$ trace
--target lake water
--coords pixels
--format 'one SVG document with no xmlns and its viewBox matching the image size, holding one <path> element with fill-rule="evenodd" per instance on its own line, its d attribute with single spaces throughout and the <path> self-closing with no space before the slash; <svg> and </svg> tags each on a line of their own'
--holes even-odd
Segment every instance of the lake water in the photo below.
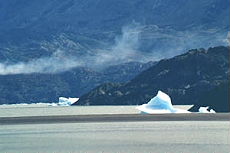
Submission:
<svg viewBox="0 0 230 153">
<path fill-rule="evenodd" d="M 94 123 L 76 123 L 54 124 L 41 124 L 9 125 L 4 125 L 0 126 L 0 152 L 5 153 L 229 153 L 230 147 L 230 140 L 229 142 L 230 134 L 230 123 L 226 121 L 207 121 L 203 122 L 199 121 L 194 121 L 190 122 L 186 121 L 175 121 L 171 122 L 126 122 Z"/>
<path fill-rule="evenodd" d="M 230 121 L 156 121 L 152 122 L 146 121 L 141 122 L 121 122 L 79 123 L 66 123 L 44 124 L 24 124 L 2 125 L 0 127 L 0 152 L 7 153 L 13 153 L 17 152 L 22 153 L 193 153 L 229 153 L 230 147 Z M 50 106 L 33 104 L 35 105 L 0 105 L 0 117 L 37 116 L 67 115 L 108 114 L 136 114 L 140 113 L 136 108 L 136 106 L 71 106 L 67 107 L 59 106 Z M 177 108 L 187 109 L 192 106 L 174 106 Z"/>
<path fill-rule="evenodd" d="M 136 114 L 141 113 L 136 109 L 137 105 L 127 106 L 49 106 L 42 104 L 35 104 L 25 105 L 21 104 L 23 105 L 0 105 L 0 117 L 9 117 L 30 116 L 42 116 L 63 115 L 79 115 L 106 114 Z M 192 106 L 191 105 L 183 106 L 185 105 L 175 105 L 175 108 L 188 109 Z"/>
</svg>

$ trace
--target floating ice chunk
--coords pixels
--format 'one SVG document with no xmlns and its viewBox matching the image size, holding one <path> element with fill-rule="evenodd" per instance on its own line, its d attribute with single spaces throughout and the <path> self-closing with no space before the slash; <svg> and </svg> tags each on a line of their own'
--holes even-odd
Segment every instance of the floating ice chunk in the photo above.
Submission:
<svg viewBox="0 0 230 153">
<path fill-rule="evenodd" d="M 58 106 L 58 103 L 47 103 L 47 106 Z"/>
<path fill-rule="evenodd" d="M 199 110 L 200 113 L 209 113 L 208 108 L 210 107 L 200 107 Z"/>
<path fill-rule="evenodd" d="M 67 98 L 63 97 L 59 97 L 59 100 L 58 105 L 63 106 L 69 106 L 78 101 L 80 99 L 78 98 L 69 98 L 71 97 Z"/>
<path fill-rule="evenodd" d="M 215 110 L 211 109 L 210 112 L 211 113 L 216 113 Z"/>
<path fill-rule="evenodd" d="M 149 114 L 166 113 L 190 113 L 189 111 L 181 109 L 174 108 L 171 102 L 171 98 L 168 95 L 161 91 L 158 91 L 157 95 L 153 98 L 147 103 L 137 107 L 137 109 L 141 111 L 141 113 Z"/>
<path fill-rule="evenodd" d="M 200 107 L 199 109 L 199 113 L 216 113 L 212 108 L 209 112 L 208 110 L 209 106 L 205 107 Z"/>
</svg>

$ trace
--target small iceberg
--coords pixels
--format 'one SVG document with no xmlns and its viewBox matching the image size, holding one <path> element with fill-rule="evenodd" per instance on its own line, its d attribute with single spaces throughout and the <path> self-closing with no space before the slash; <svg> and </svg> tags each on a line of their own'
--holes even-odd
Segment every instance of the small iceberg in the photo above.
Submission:
<svg viewBox="0 0 230 153">
<path fill-rule="evenodd" d="M 165 93 L 161 91 L 158 91 L 157 95 L 153 98 L 146 104 L 141 105 L 135 108 L 141 111 L 141 113 L 146 114 L 155 114 L 172 113 L 190 113 L 189 111 L 181 109 L 175 108 L 173 106 L 171 102 L 171 98 Z"/>
<path fill-rule="evenodd" d="M 216 113 L 212 108 L 210 111 L 208 110 L 209 106 L 205 107 L 200 107 L 199 109 L 199 113 Z"/>
<path fill-rule="evenodd" d="M 57 105 L 62 106 L 69 106 L 78 101 L 80 99 L 78 98 L 72 98 L 68 97 L 70 98 L 63 97 L 59 97 L 59 101 Z"/>
</svg>

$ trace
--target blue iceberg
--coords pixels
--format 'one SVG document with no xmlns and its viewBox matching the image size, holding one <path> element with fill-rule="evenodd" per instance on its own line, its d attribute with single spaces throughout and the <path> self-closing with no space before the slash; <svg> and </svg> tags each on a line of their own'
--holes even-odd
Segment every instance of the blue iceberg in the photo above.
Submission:
<svg viewBox="0 0 230 153">
<path fill-rule="evenodd" d="M 155 114 L 172 113 L 190 113 L 189 111 L 181 109 L 175 108 L 174 108 L 172 104 L 171 99 L 167 94 L 161 91 L 158 91 L 157 95 L 153 98 L 146 104 L 141 105 L 137 107 L 136 108 L 142 112 L 140 113 L 149 114 Z"/>
</svg>

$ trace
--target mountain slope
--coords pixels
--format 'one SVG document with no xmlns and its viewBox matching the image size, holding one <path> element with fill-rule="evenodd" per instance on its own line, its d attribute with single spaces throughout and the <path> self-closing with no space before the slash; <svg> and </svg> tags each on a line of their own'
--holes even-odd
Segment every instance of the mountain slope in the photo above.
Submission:
<svg viewBox="0 0 230 153">
<path fill-rule="evenodd" d="M 187 49 L 192 48 L 207 47 L 226 44 L 225 40 L 229 29 L 229 0 L 195 0 L 191 1 L 183 0 L 134 0 L 130 1 L 126 0 L 55 0 L 29 0 L 11 0 L 9 1 L 0 1 L 0 36 L 0 61 L 8 61 L 12 62 L 19 61 L 27 61 L 44 56 L 49 56 L 58 49 L 62 49 L 68 54 L 70 52 L 77 56 L 84 54 L 90 55 L 95 53 L 95 50 L 110 50 L 114 43 L 122 34 L 122 29 L 127 26 L 134 23 L 139 23 L 138 31 L 140 31 L 138 46 L 138 51 L 143 52 L 156 53 L 152 56 L 158 59 L 176 55 Z M 137 57 L 136 60 L 141 60 Z"/>
<path fill-rule="evenodd" d="M 1 1 L 0 4 L 1 13 L 0 18 L 1 23 L 0 28 L 3 29 L 26 29 L 37 30 L 39 29 L 44 31 L 51 30 L 52 26 L 52 31 L 61 30 L 86 31 L 95 31 L 103 28 L 106 31 L 115 29 L 133 20 L 142 22 L 144 19 L 147 24 L 169 25 L 176 27 L 184 27 L 190 25 L 222 26 L 229 25 L 226 19 L 228 15 L 229 1 L 225 0 L 205 0 L 201 1 L 197 0 L 192 1 L 180 0 L 141 0 L 126 1 L 120 0 L 87 0 L 83 1 L 79 0 L 68 0 L 64 1 L 60 0 L 52 0 L 48 1 L 44 0 L 37 1 L 33 0 L 28 1 L 24 0 L 19 1 L 17 0 L 13 0 L 9 1 Z"/>
<path fill-rule="evenodd" d="M 218 112 L 230 112 L 230 101 L 229 96 L 230 86 L 229 80 L 227 81 L 222 83 L 215 88 L 203 94 L 199 100 L 197 105 L 193 106 L 190 110 L 191 111 L 196 111 L 201 107 L 205 107 L 209 106 L 209 109 L 213 109 Z"/>
<path fill-rule="evenodd" d="M 99 71 L 94 71 L 90 69 L 82 68 L 76 68 L 70 71 L 61 73 L 53 74 L 41 74 L 37 73 L 33 74 L 6 75 L 0 75 L 0 104 L 15 103 L 25 103 L 48 102 L 52 102 L 57 101 L 60 96 L 71 97 L 78 97 L 94 88 L 99 85 L 106 82 L 118 82 L 123 83 L 128 81 L 144 70 L 155 64 L 155 62 L 144 63 L 132 62 L 130 63 L 125 63 L 125 64 L 108 67 L 107 69 Z"/>
<path fill-rule="evenodd" d="M 129 82 L 123 85 L 112 87 L 107 87 L 108 90 L 103 90 L 103 86 L 100 86 L 90 92 L 86 94 L 81 97 L 77 104 L 86 105 L 102 105 L 106 104 L 115 105 L 117 104 L 130 105 L 142 104 L 147 102 L 156 94 L 158 90 L 162 90 L 171 96 L 173 104 L 198 104 L 200 99 L 204 93 L 211 91 L 219 85 L 229 80 L 229 47 L 214 47 L 207 50 L 202 49 L 198 50 L 191 50 L 184 54 L 174 57 L 174 58 L 162 60 L 155 65 L 143 72 L 139 75 Z M 100 94 L 98 94 L 98 91 L 104 91 Z"/>
</svg>

